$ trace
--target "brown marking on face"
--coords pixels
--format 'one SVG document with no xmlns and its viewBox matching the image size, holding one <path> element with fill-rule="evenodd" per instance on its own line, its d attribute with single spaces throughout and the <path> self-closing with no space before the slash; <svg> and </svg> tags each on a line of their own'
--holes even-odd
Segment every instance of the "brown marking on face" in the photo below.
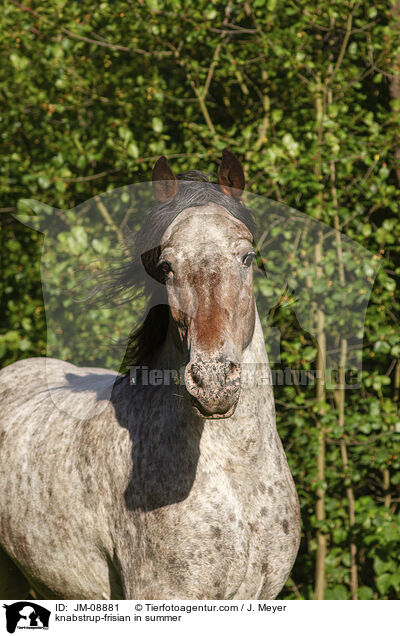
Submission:
<svg viewBox="0 0 400 636">
<path fill-rule="evenodd" d="M 212 272 L 208 275 L 206 270 L 199 269 L 189 277 L 190 284 L 196 289 L 198 300 L 198 310 L 192 321 L 191 327 L 191 331 L 196 334 L 196 342 L 198 342 L 204 352 L 212 352 L 223 344 L 223 334 L 231 308 L 227 308 L 221 307 L 216 296 L 216 290 L 221 281 L 221 274 L 218 272 Z"/>
</svg>

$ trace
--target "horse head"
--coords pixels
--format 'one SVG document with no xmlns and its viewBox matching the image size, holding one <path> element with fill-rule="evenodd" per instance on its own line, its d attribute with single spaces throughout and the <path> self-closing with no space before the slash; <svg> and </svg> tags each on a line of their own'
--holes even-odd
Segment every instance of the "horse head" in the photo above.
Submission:
<svg viewBox="0 0 400 636">
<path fill-rule="evenodd" d="M 156 278 L 165 285 L 171 317 L 170 328 L 178 347 L 186 353 L 185 385 L 196 413 L 205 418 L 214 419 L 230 417 L 235 410 L 240 395 L 241 362 L 244 351 L 251 341 L 255 323 L 255 301 L 253 293 L 252 261 L 255 256 L 252 233 L 243 221 L 233 215 L 229 209 L 233 200 L 238 207 L 244 184 L 244 176 L 240 161 L 231 153 L 225 150 L 218 176 L 219 187 L 223 204 L 211 201 L 187 207 L 178 214 L 163 234 L 154 265 Z M 176 196 L 179 185 L 165 158 L 161 157 L 153 169 L 153 186 L 155 197 L 159 202 L 164 203 Z"/>
</svg>

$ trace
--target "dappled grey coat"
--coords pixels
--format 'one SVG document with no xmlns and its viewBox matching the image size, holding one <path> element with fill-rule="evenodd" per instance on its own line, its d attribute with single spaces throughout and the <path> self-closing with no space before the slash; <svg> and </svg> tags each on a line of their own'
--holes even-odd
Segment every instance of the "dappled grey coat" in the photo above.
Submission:
<svg viewBox="0 0 400 636">
<path fill-rule="evenodd" d="M 230 186 L 235 186 L 235 159 L 225 153 L 219 177 L 221 190 L 216 201 L 187 205 L 166 224 L 159 242 L 155 266 L 168 301 L 169 311 L 161 310 L 163 338 L 147 360 L 152 368 L 179 369 L 184 365 L 185 382 L 148 385 L 99 369 L 82 369 L 62 361 L 40 358 L 18 362 L 0 371 L 0 598 L 24 598 L 31 586 L 45 598 L 135 598 L 140 599 L 275 598 L 286 581 L 298 551 L 300 520 L 296 491 L 276 428 L 271 376 L 252 288 L 252 235 L 244 219 L 239 219 L 225 176 L 231 172 Z M 175 178 L 163 161 L 154 172 L 164 189 L 155 193 L 163 204 L 179 196 Z"/>
</svg>

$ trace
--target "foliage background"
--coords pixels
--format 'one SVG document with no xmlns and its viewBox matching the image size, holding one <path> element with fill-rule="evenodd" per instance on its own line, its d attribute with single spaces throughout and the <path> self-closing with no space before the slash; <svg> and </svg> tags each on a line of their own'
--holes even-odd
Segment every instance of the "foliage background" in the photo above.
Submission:
<svg viewBox="0 0 400 636">
<path fill-rule="evenodd" d="M 63 213 L 99 193 L 136 181 L 149 180 L 154 161 L 164 153 L 177 172 L 194 168 L 215 172 L 222 148 L 228 147 L 243 160 L 249 189 L 292 206 L 336 228 L 371 251 L 381 263 L 368 310 L 365 330 L 362 389 L 336 393 L 312 387 L 276 387 L 278 426 L 296 482 L 302 508 L 302 543 L 296 565 L 279 598 L 371 599 L 400 597 L 399 432 L 400 351 L 398 283 L 400 231 L 398 198 L 400 189 L 400 5 L 387 0 L 367 1 L 258 0 L 241 2 L 154 0 L 77 3 L 3 0 L 1 13 L 0 122 L 2 157 L 0 168 L 1 277 L 0 358 L 3 366 L 25 357 L 43 355 L 46 350 L 46 329 L 40 279 L 41 235 L 18 223 L 12 216 L 22 198 L 36 198 L 58 209 L 71 254 L 86 250 L 78 214 Z M 301 334 L 287 330 L 282 363 L 299 369 L 316 361 L 316 352 Z M 118 235 L 119 227 L 104 220 L 111 241 Z"/>
</svg>

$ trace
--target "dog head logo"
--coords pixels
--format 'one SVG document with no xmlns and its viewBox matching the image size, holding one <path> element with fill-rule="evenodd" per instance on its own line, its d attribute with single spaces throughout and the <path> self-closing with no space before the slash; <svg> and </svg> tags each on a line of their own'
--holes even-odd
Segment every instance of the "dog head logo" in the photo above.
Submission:
<svg viewBox="0 0 400 636">
<path fill-rule="evenodd" d="M 16 629 L 48 629 L 49 619 L 51 612 L 45 608 L 33 602 L 21 601 L 9 605 L 5 604 L 3 606 L 6 611 L 6 626 L 8 633 L 13 634 Z"/>
</svg>

